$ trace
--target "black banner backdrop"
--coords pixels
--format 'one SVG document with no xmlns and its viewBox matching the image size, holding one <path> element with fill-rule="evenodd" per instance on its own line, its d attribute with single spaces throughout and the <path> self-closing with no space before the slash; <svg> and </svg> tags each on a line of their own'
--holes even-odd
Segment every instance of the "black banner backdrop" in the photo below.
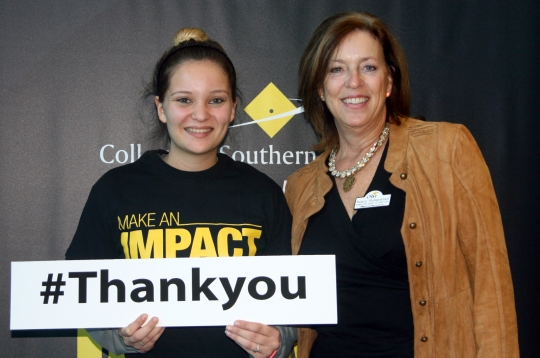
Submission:
<svg viewBox="0 0 540 358">
<path fill-rule="evenodd" d="M 2 356 L 84 357 L 86 353 L 77 353 L 75 331 L 10 332 L 9 327 L 10 261 L 61 260 L 74 232 L 83 206 L 92 184 L 109 168 L 134 160 L 151 146 L 145 138 L 146 129 L 140 118 L 139 96 L 156 60 L 169 46 L 174 33 L 181 27 L 200 27 L 225 47 L 237 68 L 246 107 L 272 83 L 264 93 L 274 99 L 276 108 L 293 108 L 301 105 L 295 101 L 298 62 L 303 48 L 315 27 L 327 16 L 345 10 L 367 10 L 384 19 L 400 40 L 408 57 L 412 89 L 412 113 L 434 120 L 463 123 L 471 130 L 484 154 L 491 171 L 503 217 L 515 289 L 522 357 L 536 357 L 540 351 L 540 295 L 539 184 L 537 152 L 539 148 L 536 89 L 540 80 L 539 25 L 540 5 L 535 1 L 435 1 L 423 0 L 393 1 L 229 1 L 144 1 L 140 0 L 50 1 L 0 1 L 0 218 L 1 272 L 0 309 Z M 282 185 L 287 176 L 313 158 L 309 146 L 316 141 L 313 132 L 302 116 L 297 114 L 283 124 L 265 128 L 256 124 L 232 128 L 222 150 L 236 159 L 249 161 Z M 252 118 L 241 108 L 235 124 L 251 122 Z M 254 102 L 253 107 L 262 114 L 266 109 Z"/>
</svg>

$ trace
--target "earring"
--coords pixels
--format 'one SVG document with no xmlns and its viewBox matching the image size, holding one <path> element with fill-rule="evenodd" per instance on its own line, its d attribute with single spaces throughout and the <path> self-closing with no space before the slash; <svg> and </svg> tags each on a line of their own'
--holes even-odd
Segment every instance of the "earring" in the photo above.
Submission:
<svg viewBox="0 0 540 358">
<path fill-rule="evenodd" d="M 324 95 L 321 95 L 320 97 L 323 102 L 325 100 Z"/>
<path fill-rule="evenodd" d="M 386 97 L 389 97 L 391 93 L 392 92 L 387 92 L 386 95 Z"/>
</svg>

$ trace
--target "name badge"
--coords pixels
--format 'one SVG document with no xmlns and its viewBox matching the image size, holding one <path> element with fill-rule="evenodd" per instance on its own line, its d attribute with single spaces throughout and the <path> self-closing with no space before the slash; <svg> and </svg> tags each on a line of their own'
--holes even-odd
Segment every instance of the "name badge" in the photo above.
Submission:
<svg viewBox="0 0 540 358">
<path fill-rule="evenodd" d="M 364 196 L 356 199 L 354 208 L 355 210 L 368 208 L 377 207 L 387 206 L 390 204 L 391 194 L 384 195 L 382 192 L 376 190 L 368 193 Z"/>
</svg>

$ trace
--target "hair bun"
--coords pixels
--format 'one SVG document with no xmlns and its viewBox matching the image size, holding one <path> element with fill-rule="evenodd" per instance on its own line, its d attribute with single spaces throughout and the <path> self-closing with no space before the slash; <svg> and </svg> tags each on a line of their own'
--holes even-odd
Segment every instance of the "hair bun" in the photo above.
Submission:
<svg viewBox="0 0 540 358">
<path fill-rule="evenodd" d="M 204 42 L 210 40 L 204 31 L 198 28 L 183 28 L 176 33 L 173 39 L 173 46 L 176 46 L 181 43 L 187 41 L 192 40 L 200 42 Z"/>
</svg>

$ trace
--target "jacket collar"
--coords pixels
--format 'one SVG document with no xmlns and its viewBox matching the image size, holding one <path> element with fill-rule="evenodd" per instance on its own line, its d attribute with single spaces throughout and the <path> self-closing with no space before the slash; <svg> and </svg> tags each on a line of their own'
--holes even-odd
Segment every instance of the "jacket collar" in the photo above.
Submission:
<svg viewBox="0 0 540 358">
<path fill-rule="evenodd" d="M 315 172 L 314 181 L 314 185 L 317 195 L 313 197 L 315 207 L 317 211 L 321 209 L 324 204 L 324 196 L 329 192 L 332 187 L 332 181 L 328 175 L 324 174 L 328 172 L 327 159 L 331 151 L 331 148 L 325 151 L 315 159 L 314 164 Z"/>
<path fill-rule="evenodd" d="M 398 167 L 405 159 L 409 140 L 408 131 L 410 122 L 408 118 L 402 118 L 402 121 L 400 125 L 390 124 L 389 146 L 386 159 L 384 164 L 384 168 L 388 173 L 393 173 Z"/>
</svg>

